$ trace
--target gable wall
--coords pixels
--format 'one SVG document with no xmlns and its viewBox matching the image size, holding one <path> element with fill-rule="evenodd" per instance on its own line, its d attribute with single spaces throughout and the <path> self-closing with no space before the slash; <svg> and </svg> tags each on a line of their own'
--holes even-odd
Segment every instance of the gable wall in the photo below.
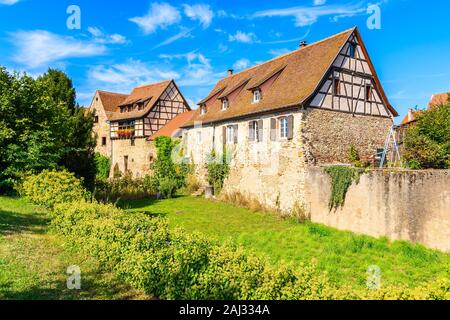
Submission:
<svg viewBox="0 0 450 320">
<path fill-rule="evenodd" d="M 111 157 L 111 147 L 110 130 L 107 117 L 101 100 L 97 92 L 93 99 L 90 109 L 91 111 L 94 110 L 96 115 L 99 119 L 98 123 L 94 123 L 93 131 L 97 136 L 97 143 L 95 151 L 107 157 Z M 106 145 L 102 147 L 102 137 L 106 137 Z"/>
</svg>

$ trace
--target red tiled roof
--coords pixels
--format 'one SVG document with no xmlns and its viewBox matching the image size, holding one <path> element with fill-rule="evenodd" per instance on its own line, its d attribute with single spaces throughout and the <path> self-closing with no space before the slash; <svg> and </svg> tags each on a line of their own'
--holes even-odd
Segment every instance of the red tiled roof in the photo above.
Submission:
<svg viewBox="0 0 450 320">
<path fill-rule="evenodd" d="M 204 123 L 209 123 L 236 118 L 287 107 L 298 106 L 310 98 L 317 88 L 321 81 L 352 33 L 359 35 L 356 27 L 296 50 L 240 72 L 226 77 L 219 81 L 209 95 L 198 104 L 208 103 L 207 112 L 203 116 L 198 108 L 192 118 L 185 127 L 193 126 L 195 121 L 200 121 Z M 219 93 L 228 92 L 250 78 L 245 87 L 230 105 L 227 110 L 221 110 L 221 103 L 219 99 L 211 100 Z M 252 93 L 250 89 L 261 84 L 278 73 L 278 77 L 259 103 L 252 103 Z M 394 108 L 390 105 L 378 79 L 369 58 L 369 65 L 373 72 L 376 82 L 380 89 L 383 99 L 394 116 L 398 115 Z"/>
<path fill-rule="evenodd" d="M 442 93 L 440 94 L 436 94 L 432 95 L 428 108 L 430 108 L 434 106 L 439 105 L 446 104 L 444 103 L 450 102 L 450 93 Z"/>
<path fill-rule="evenodd" d="M 125 94 L 109 92 L 98 90 L 99 97 L 101 101 L 107 117 L 109 119 L 113 113 L 117 111 L 118 106 L 128 95 Z"/>
<path fill-rule="evenodd" d="M 192 117 L 194 113 L 194 111 L 189 111 L 179 114 L 170 121 L 163 127 L 154 134 L 149 138 L 148 139 L 149 141 L 154 139 L 160 136 L 166 136 L 171 137 L 178 132 L 179 129 L 189 121 Z"/>
</svg>

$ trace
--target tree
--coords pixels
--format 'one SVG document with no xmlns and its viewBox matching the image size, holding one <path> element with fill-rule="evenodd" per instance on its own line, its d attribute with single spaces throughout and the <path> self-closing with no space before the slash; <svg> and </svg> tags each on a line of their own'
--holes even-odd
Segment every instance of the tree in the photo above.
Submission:
<svg viewBox="0 0 450 320">
<path fill-rule="evenodd" d="M 450 167 L 450 103 L 436 106 L 427 111 L 421 113 L 416 117 L 417 121 L 406 131 L 405 140 L 405 146 L 404 159 L 408 167 L 415 169 L 426 169 L 428 168 L 443 169 Z"/>
</svg>

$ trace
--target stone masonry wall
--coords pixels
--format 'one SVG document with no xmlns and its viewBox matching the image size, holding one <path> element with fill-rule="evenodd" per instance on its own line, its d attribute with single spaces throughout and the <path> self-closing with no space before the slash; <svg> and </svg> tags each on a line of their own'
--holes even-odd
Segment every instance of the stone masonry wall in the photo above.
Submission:
<svg viewBox="0 0 450 320">
<path fill-rule="evenodd" d="M 426 246 L 450 252 L 450 170 L 410 171 L 373 171 L 363 174 L 358 184 L 353 184 L 349 189 L 343 207 L 330 212 L 328 206 L 331 190 L 331 180 L 321 167 L 308 168 L 305 189 L 307 201 L 306 208 L 311 214 L 312 221 L 340 229 L 377 237 L 385 236 L 391 239 L 400 239 L 420 243 Z"/>
<path fill-rule="evenodd" d="M 355 145 L 361 158 L 368 157 L 374 154 L 377 148 L 383 148 L 385 140 L 393 121 L 389 118 L 359 115 L 353 115 L 349 113 L 316 109 L 308 109 L 305 113 L 305 123 L 303 131 L 304 139 L 308 155 L 308 160 L 310 164 L 340 163 L 348 163 L 348 151 L 351 144 Z"/>
<path fill-rule="evenodd" d="M 100 153 L 105 156 L 111 157 L 111 148 L 110 129 L 106 115 L 100 98 L 97 92 L 93 99 L 93 102 L 91 107 L 91 111 L 95 109 L 95 113 L 98 118 L 98 122 L 94 124 L 93 130 L 97 137 L 97 143 L 95 151 Z M 106 145 L 102 146 L 102 139 L 104 136 L 106 139 Z"/>
<path fill-rule="evenodd" d="M 128 170 L 132 173 L 134 177 L 142 177 L 149 173 L 150 173 L 150 165 L 152 160 L 156 158 L 156 149 L 153 142 L 148 141 L 144 138 L 134 139 L 136 145 L 132 146 L 130 139 L 119 140 L 115 139 L 111 140 L 113 153 L 111 176 L 113 173 L 114 166 L 117 164 L 121 172 L 125 174 L 125 156 L 128 156 Z"/>
</svg>

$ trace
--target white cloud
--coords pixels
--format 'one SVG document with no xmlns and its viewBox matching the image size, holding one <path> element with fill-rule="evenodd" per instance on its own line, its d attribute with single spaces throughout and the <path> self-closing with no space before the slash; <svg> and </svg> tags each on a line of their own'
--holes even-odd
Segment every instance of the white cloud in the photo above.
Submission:
<svg viewBox="0 0 450 320">
<path fill-rule="evenodd" d="M 181 17 L 180 13 L 178 9 L 167 3 L 158 3 L 154 2 L 156 3 L 152 3 L 150 9 L 146 15 L 141 17 L 134 17 L 129 19 L 130 21 L 135 23 L 142 29 L 145 34 L 150 34 L 155 32 L 159 28 L 165 29 L 169 26 L 177 23 L 181 21 Z"/>
<path fill-rule="evenodd" d="M 204 29 L 208 28 L 210 25 L 214 16 L 214 14 L 209 5 L 204 4 L 190 5 L 185 4 L 184 7 L 184 14 L 192 20 L 198 20 Z"/>
<path fill-rule="evenodd" d="M 242 58 L 238 60 L 233 64 L 233 68 L 238 71 L 241 70 L 248 68 L 251 64 L 251 63 L 248 59 L 244 58 Z"/>
<path fill-rule="evenodd" d="M 189 29 L 182 27 L 180 32 L 168 38 L 162 42 L 154 46 L 153 49 L 155 49 L 172 43 L 178 40 L 183 38 L 187 38 L 192 37 L 191 33 L 190 32 L 194 29 Z"/>
<path fill-rule="evenodd" d="M 360 14 L 366 14 L 366 7 L 363 2 L 358 2 L 357 4 L 335 5 L 312 6 L 312 7 L 303 6 L 277 9 L 273 9 L 256 12 L 253 16 L 254 18 L 267 17 L 282 17 L 291 16 L 295 18 L 295 26 L 302 27 L 314 24 L 321 16 L 331 16 L 334 21 L 341 17 L 351 17 Z"/>
<path fill-rule="evenodd" d="M 123 44 L 127 42 L 127 40 L 125 36 L 118 34 L 107 35 L 101 30 L 97 27 L 88 27 L 88 32 L 94 37 L 94 41 L 98 43 L 107 44 Z"/>
<path fill-rule="evenodd" d="M 315 6 L 322 5 L 324 5 L 326 2 L 326 0 L 314 0 L 314 2 L 313 2 Z"/>
<path fill-rule="evenodd" d="M 0 5 L 13 5 L 19 2 L 19 0 L 0 0 Z"/>
<path fill-rule="evenodd" d="M 19 31 L 11 34 L 10 39 L 17 49 L 14 60 L 24 65 L 29 68 L 47 67 L 51 63 L 61 61 L 68 58 L 75 58 L 96 56 L 104 54 L 107 50 L 105 46 L 90 41 L 78 40 L 72 37 L 59 35 L 43 30 L 36 30 L 32 31 Z"/>
<path fill-rule="evenodd" d="M 273 56 L 280 56 L 288 53 L 292 51 L 286 48 L 281 48 L 279 49 L 272 49 L 268 51 L 269 54 Z"/>
<path fill-rule="evenodd" d="M 230 33 L 229 37 L 229 41 L 231 42 L 236 41 L 236 42 L 249 43 L 253 43 L 257 41 L 257 38 L 255 34 L 253 33 L 246 33 L 241 31 L 237 31 L 236 34 L 232 35 Z"/>
</svg>

